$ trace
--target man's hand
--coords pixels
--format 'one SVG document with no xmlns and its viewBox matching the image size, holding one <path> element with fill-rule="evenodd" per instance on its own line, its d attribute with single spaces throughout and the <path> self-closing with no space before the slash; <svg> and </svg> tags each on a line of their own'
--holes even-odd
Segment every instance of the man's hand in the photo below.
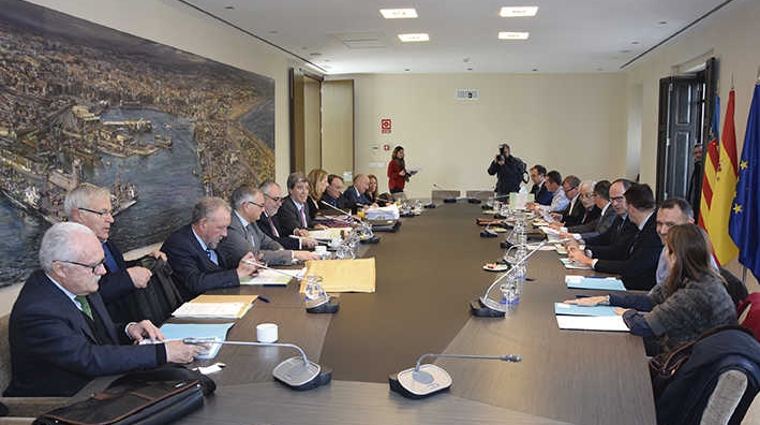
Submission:
<svg viewBox="0 0 760 425">
<path fill-rule="evenodd" d="M 295 236 L 304 237 L 308 237 L 309 235 L 309 231 L 306 229 L 301 229 L 298 228 L 294 229 L 293 233 Z"/>
<path fill-rule="evenodd" d="M 573 246 L 568 246 L 568 258 L 573 261 L 580 264 L 588 266 L 592 266 L 594 260 L 585 255 L 585 254 L 580 248 Z"/>
<path fill-rule="evenodd" d="M 167 362 L 173 363 L 184 364 L 192 362 L 200 353 L 204 348 L 202 345 L 195 345 L 185 344 L 180 340 L 174 340 L 172 341 L 168 341 L 165 345 Z"/>
<path fill-rule="evenodd" d="M 138 266 L 133 266 L 135 267 L 128 268 L 127 271 L 135 287 L 136 288 L 141 289 L 146 287 L 153 273 L 148 269 L 144 267 Z"/>
<path fill-rule="evenodd" d="M 293 251 L 294 257 L 295 259 L 300 261 L 319 260 L 319 255 L 314 252 L 308 251 Z"/>
<path fill-rule="evenodd" d="M 150 255 L 156 259 L 160 259 L 166 262 L 168 261 L 165 253 L 161 251 L 156 251 L 150 254 Z"/>
<path fill-rule="evenodd" d="M 301 239 L 301 247 L 304 248 L 308 249 L 312 249 L 317 246 L 317 242 L 315 239 L 311 238 L 305 238 Z"/>
<path fill-rule="evenodd" d="M 146 338 L 156 341 L 162 341 L 166 339 L 160 330 L 149 320 L 143 320 L 143 321 L 131 324 L 126 328 L 126 332 L 134 341 L 139 342 Z"/>
<path fill-rule="evenodd" d="M 258 269 L 257 262 L 256 258 L 252 252 L 248 252 L 241 259 L 237 268 L 237 274 L 240 279 L 250 276 L 254 275 Z"/>
</svg>

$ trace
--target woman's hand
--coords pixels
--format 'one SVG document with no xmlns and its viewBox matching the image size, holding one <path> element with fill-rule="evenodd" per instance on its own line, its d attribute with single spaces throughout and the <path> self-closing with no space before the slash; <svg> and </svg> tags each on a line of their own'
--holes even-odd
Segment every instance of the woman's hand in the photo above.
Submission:
<svg viewBox="0 0 760 425">
<path fill-rule="evenodd" d="M 582 306 L 591 306 L 602 305 L 606 304 L 607 300 L 607 296 L 595 296 L 591 297 L 585 297 L 567 300 L 564 301 L 565 304 L 577 305 Z"/>
</svg>

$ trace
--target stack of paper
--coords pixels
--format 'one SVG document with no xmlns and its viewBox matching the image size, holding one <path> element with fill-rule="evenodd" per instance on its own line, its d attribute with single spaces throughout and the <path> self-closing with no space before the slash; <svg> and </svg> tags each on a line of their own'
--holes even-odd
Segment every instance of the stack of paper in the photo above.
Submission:
<svg viewBox="0 0 760 425">
<path fill-rule="evenodd" d="M 562 262 L 566 269 L 577 270 L 592 270 L 592 267 L 573 262 L 573 261 L 567 258 L 560 258 L 558 259 Z"/>
<path fill-rule="evenodd" d="M 306 270 L 306 267 L 299 269 L 279 269 L 275 270 L 269 269 L 260 269 L 258 275 L 240 279 L 240 285 L 278 286 L 286 286 L 295 277 L 302 278 Z"/>
<path fill-rule="evenodd" d="M 626 289 L 623 283 L 620 279 L 609 277 L 583 276 L 578 276 L 568 275 L 565 279 L 568 288 L 571 289 L 606 290 L 617 291 L 625 291 Z"/>
<path fill-rule="evenodd" d="M 335 227 L 327 229 L 319 230 L 315 230 L 309 231 L 309 237 L 319 240 L 324 240 L 341 239 L 342 237 L 342 232 L 351 230 L 351 227 Z"/>
<path fill-rule="evenodd" d="M 618 307 L 608 306 L 583 306 L 561 303 L 555 303 L 554 305 L 555 315 L 587 316 L 593 316 L 597 317 L 602 316 L 616 316 L 615 309 Z"/>
<path fill-rule="evenodd" d="M 560 329 L 575 330 L 609 331 L 622 332 L 628 332 L 629 330 L 621 316 L 617 315 L 613 316 L 581 316 L 557 315 L 556 318 Z"/>
<path fill-rule="evenodd" d="M 256 295 L 202 295 L 189 302 L 186 302 L 172 313 L 173 317 L 184 318 L 241 318 L 252 306 L 253 301 L 259 296 Z"/>
<path fill-rule="evenodd" d="M 400 215 L 399 209 L 396 204 L 390 204 L 384 207 L 371 207 L 365 211 L 365 215 L 367 220 L 395 220 L 399 219 Z"/>
</svg>

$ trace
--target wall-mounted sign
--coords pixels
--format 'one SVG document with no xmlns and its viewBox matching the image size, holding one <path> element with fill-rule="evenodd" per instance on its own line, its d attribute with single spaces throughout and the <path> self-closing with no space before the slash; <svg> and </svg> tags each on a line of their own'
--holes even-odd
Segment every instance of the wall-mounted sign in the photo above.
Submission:
<svg viewBox="0 0 760 425">
<path fill-rule="evenodd" d="M 392 123 L 391 119 L 381 119 L 381 133 L 384 134 L 390 134 L 391 132 L 392 127 Z"/>
<path fill-rule="evenodd" d="M 388 144 L 384 144 L 383 146 L 383 150 L 385 151 L 389 151 L 390 149 L 390 145 Z"/>
</svg>

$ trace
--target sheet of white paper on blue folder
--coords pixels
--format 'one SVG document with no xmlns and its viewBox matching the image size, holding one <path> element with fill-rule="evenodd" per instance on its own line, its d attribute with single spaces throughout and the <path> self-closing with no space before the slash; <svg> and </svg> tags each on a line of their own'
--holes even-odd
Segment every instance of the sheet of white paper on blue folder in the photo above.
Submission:
<svg viewBox="0 0 760 425">
<path fill-rule="evenodd" d="M 607 290 L 616 291 L 625 291 L 626 289 L 623 283 L 620 279 L 609 277 L 594 277 L 571 275 L 567 275 L 565 281 L 569 289 Z"/>
<path fill-rule="evenodd" d="M 179 340 L 187 338 L 214 338 L 222 341 L 226 340 L 227 333 L 234 323 L 211 324 L 180 324 L 168 323 L 161 326 L 160 330 L 168 340 Z M 201 359 L 209 359 L 214 358 L 223 344 L 209 344 L 209 351 L 197 357 Z"/>
<path fill-rule="evenodd" d="M 612 316 L 580 316 L 559 315 L 555 316 L 560 329 L 569 330 L 611 331 L 620 332 L 628 332 L 629 329 L 623 320 L 622 316 L 618 315 Z"/>
<path fill-rule="evenodd" d="M 608 306 L 583 306 L 561 303 L 555 303 L 554 306 L 555 314 L 558 315 L 585 316 L 615 316 L 616 314 L 614 311 L 616 307 Z"/>
</svg>

